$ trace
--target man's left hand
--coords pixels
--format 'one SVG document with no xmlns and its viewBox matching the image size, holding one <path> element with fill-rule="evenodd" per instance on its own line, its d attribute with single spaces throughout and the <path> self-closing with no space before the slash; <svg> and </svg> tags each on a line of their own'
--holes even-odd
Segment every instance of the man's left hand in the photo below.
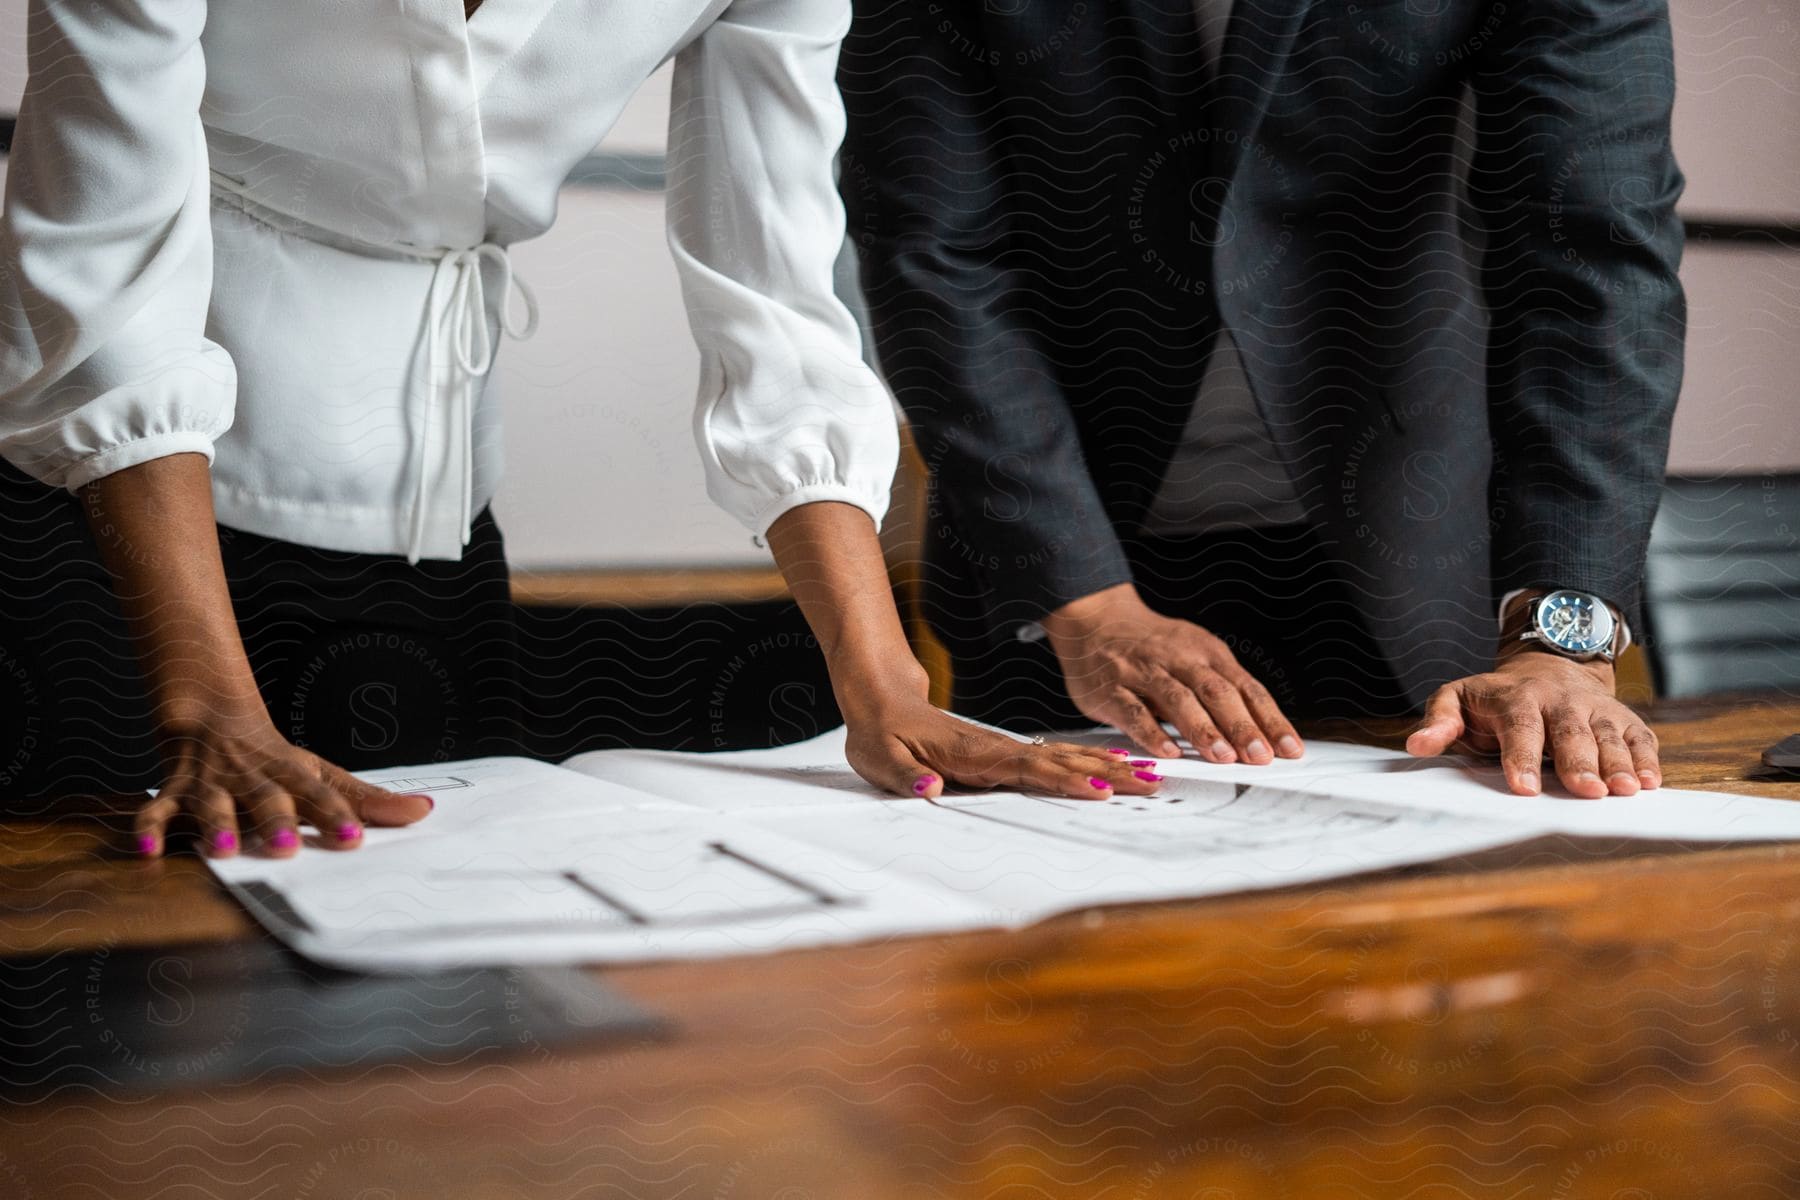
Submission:
<svg viewBox="0 0 1800 1200">
<path fill-rule="evenodd" d="M 1553 653 L 1526 649 L 1506 654 L 1493 671 L 1458 680 L 1438 689 L 1427 703 L 1424 721 L 1407 739 L 1407 752 L 1420 756 L 1440 755 L 1457 743 L 1479 754 L 1498 754 L 1513 793 L 1538 795 L 1542 762 L 1548 753 L 1563 784 L 1576 797 L 1595 799 L 1612 795 L 1629 795 L 1662 783 L 1656 737 L 1640 717 L 1615 697 L 1612 665 L 1603 661 L 1578 662 Z"/>
</svg>

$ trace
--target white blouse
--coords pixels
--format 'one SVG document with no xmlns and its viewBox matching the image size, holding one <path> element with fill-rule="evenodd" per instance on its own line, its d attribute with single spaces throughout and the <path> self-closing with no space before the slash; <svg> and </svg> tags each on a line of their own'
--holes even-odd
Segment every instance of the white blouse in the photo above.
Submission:
<svg viewBox="0 0 1800 1200">
<path fill-rule="evenodd" d="M 504 249 L 549 228 L 562 181 L 608 130 L 635 89 L 670 55 L 676 57 L 666 224 L 702 366 L 695 429 L 712 497 L 758 535 L 794 505 L 846 501 L 881 519 L 898 452 L 890 397 L 860 357 L 857 325 L 833 293 L 832 270 L 844 229 L 831 166 L 844 124 L 833 76 L 849 0 L 486 0 L 466 23 L 459 0 L 42 0 L 31 7 L 28 90 L 19 116 L 0 226 L 0 456 L 41 481 L 70 489 L 140 462 L 185 451 L 208 454 L 222 524 L 315 547 L 455 559 L 499 478 L 498 395 L 487 374 L 501 334 L 528 337 L 536 312 Z M 572 514 L 605 522 L 627 514 Z"/>
</svg>

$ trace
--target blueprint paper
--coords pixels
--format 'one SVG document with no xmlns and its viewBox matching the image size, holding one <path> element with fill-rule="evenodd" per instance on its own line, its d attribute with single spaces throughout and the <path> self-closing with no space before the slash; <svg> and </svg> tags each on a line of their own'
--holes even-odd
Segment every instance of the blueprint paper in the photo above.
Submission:
<svg viewBox="0 0 1800 1200">
<path fill-rule="evenodd" d="M 1316 881 L 1485 850 L 1551 833 L 1702 841 L 1800 839 L 1800 805 L 1770 799 L 1668 789 L 1598 801 L 1508 795 L 1497 769 L 1340 743 L 1312 741 L 1304 758 L 1260 767 L 1166 760 L 1159 795 L 1084 801 L 1002 792 L 950 792 L 936 801 L 888 796 L 862 781 L 845 762 L 843 730 L 775 750 L 698 754 L 615 750 L 578 756 L 558 767 L 523 759 L 490 759 L 361 773 L 394 790 L 428 790 L 438 804 L 430 818 L 403 830 L 370 829 L 359 851 L 209 860 L 209 866 L 275 935 L 307 957 L 371 971 L 555 962 L 619 962 L 710 957 L 1035 922 L 1058 913 L 1101 904 L 1191 898 Z"/>
</svg>

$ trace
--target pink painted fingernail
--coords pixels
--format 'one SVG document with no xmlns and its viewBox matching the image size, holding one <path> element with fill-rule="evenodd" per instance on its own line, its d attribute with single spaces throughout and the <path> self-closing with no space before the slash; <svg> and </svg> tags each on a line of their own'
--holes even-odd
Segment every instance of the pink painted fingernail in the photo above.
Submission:
<svg viewBox="0 0 1800 1200">
<path fill-rule="evenodd" d="M 1128 756 L 1130 752 L 1129 749 L 1117 747 L 1108 747 L 1107 752 L 1111 754 L 1122 756 Z"/>
<path fill-rule="evenodd" d="M 1141 780 L 1149 782 L 1159 782 L 1163 780 L 1164 776 L 1144 770 L 1138 770 L 1134 772 L 1135 777 Z"/>
<path fill-rule="evenodd" d="M 345 823 L 337 828 L 336 835 L 339 841 L 350 841 L 357 840 L 361 835 L 361 830 L 358 825 Z"/>
<path fill-rule="evenodd" d="M 235 833 L 228 831 L 219 831 L 214 834 L 212 841 L 214 848 L 220 851 L 234 850 L 238 845 L 238 839 Z"/>
<path fill-rule="evenodd" d="M 1092 787 L 1098 790 L 1105 790 L 1111 787 L 1109 781 L 1096 777 L 1090 777 L 1088 781 Z"/>
<path fill-rule="evenodd" d="M 277 830 L 270 838 L 268 843 L 274 847 L 283 849 L 296 847 L 299 843 L 297 832 L 289 827 Z"/>
<path fill-rule="evenodd" d="M 151 856 L 155 854 L 157 847 L 157 838 L 153 835 L 146 834 L 138 836 L 137 843 L 137 850 L 140 855 Z"/>
<path fill-rule="evenodd" d="M 926 774 L 919 777 L 915 782 L 912 790 L 918 795 L 924 795 L 932 786 L 938 782 L 938 777 L 932 774 Z"/>
<path fill-rule="evenodd" d="M 1134 759 L 1129 761 L 1130 766 L 1142 768 L 1147 768 L 1156 765 L 1154 760 L 1142 759 Z"/>
</svg>

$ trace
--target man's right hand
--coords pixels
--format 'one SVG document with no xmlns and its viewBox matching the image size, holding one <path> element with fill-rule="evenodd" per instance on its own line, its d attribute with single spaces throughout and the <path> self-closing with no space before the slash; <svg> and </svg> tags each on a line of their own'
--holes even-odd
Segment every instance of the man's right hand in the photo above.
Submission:
<svg viewBox="0 0 1800 1200">
<path fill-rule="evenodd" d="M 1268 764 L 1277 756 L 1297 759 L 1304 752 L 1301 740 L 1266 689 L 1241 666 L 1225 642 L 1197 625 L 1153 612 L 1128 582 L 1081 598 L 1046 615 L 1041 623 L 1058 658 L 1072 698 L 1086 717 L 1117 727 L 1154 755 L 1169 758 L 1181 752 L 1162 727 L 1166 720 L 1206 759 L 1216 763 Z"/>
</svg>

